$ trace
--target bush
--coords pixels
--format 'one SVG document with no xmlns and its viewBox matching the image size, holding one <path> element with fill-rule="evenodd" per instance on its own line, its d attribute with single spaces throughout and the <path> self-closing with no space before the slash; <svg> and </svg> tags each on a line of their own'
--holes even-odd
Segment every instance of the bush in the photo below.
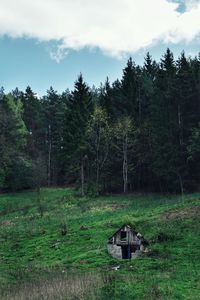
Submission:
<svg viewBox="0 0 200 300">
<path fill-rule="evenodd" d="M 25 158 L 21 157 L 17 157 L 12 163 L 12 166 L 6 179 L 6 186 L 9 190 L 16 191 L 17 191 L 29 188 L 31 187 L 32 183 L 31 184 L 32 178 L 32 165 L 31 161 Z"/>
</svg>

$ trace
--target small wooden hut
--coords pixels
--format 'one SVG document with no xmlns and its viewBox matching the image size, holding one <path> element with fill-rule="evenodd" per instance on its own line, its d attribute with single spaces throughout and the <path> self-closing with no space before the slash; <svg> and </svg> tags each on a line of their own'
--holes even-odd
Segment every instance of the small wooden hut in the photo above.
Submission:
<svg viewBox="0 0 200 300">
<path fill-rule="evenodd" d="M 148 244 L 148 242 L 144 239 L 142 235 L 134 230 L 128 225 L 124 224 L 123 226 L 114 233 L 112 237 L 109 238 L 108 243 L 108 250 L 109 254 L 115 258 L 122 259 L 133 259 L 137 257 L 141 252 L 143 252 Z"/>
</svg>

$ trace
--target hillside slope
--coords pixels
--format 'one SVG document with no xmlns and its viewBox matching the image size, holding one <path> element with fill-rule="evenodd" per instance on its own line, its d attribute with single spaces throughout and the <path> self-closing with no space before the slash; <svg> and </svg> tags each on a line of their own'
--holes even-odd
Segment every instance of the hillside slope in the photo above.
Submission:
<svg viewBox="0 0 200 300">
<path fill-rule="evenodd" d="M 145 195 L 137 194 L 124 196 L 118 195 L 95 198 L 79 198 L 72 189 L 43 189 L 39 200 L 35 192 L 26 192 L 14 194 L 0 195 L 0 271 L 1 299 L 199 299 L 200 291 L 200 241 L 199 237 L 200 227 L 200 194 L 193 194 L 182 197 L 178 196 Z M 108 239 L 123 223 L 128 223 L 145 236 L 150 242 L 150 251 L 133 261 L 117 261 L 108 255 L 106 244 Z M 112 266 L 120 265 L 120 269 L 116 271 L 112 270 Z"/>
</svg>

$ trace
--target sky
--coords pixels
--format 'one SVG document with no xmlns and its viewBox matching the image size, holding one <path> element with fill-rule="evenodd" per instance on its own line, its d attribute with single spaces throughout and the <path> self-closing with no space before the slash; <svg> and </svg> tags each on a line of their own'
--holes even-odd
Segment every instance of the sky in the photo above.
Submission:
<svg viewBox="0 0 200 300">
<path fill-rule="evenodd" d="M 73 89 L 74 82 L 77 78 L 78 74 L 82 73 L 85 80 L 90 86 L 94 85 L 98 87 L 108 76 L 111 82 L 122 76 L 122 71 L 130 55 L 137 64 L 142 64 L 148 50 L 158 62 L 168 46 L 177 58 L 184 49 L 187 56 L 196 56 L 200 51 L 200 0 L 63 0 L 0 0 L 0 85 L 8 92 L 16 87 L 23 91 L 29 84 L 38 95 L 44 95 L 47 89 L 51 86 L 59 92 L 69 89 Z"/>
</svg>

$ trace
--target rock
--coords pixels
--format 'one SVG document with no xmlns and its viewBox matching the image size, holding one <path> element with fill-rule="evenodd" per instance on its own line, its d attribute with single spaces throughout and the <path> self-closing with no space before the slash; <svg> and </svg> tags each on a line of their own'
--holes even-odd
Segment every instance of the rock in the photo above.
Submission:
<svg viewBox="0 0 200 300">
<path fill-rule="evenodd" d="M 116 271 L 120 269 L 120 265 L 116 266 L 115 266 L 111 268 L 111 269 Z"/>
</svg>

